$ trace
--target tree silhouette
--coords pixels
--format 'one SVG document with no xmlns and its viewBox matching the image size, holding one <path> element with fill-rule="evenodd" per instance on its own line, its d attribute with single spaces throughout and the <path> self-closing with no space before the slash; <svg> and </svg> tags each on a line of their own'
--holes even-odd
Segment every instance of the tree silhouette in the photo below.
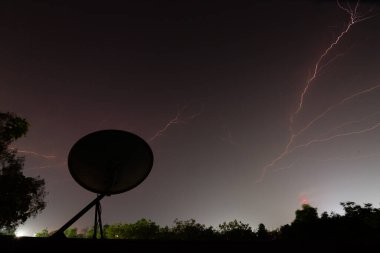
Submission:
<svg viewBox="0 0 380 253">
<path fill-rule="evenodd" d="M 82 238 L 83 236 L 82 234 L 78 234 L 78 229 L 76 228 L 68 228 L 68 229 L 64 231 L 65 236 L 68 238 Z"/>
<path fill-rule="evenodd" d="M 214 239 L 214 231 L 212 227 L 207 227 L 203 224 L 198 223 L 193 219 L 186 220 L 182 221 L 182 220 L 175 219 L 175 222 L 174 220 L 175 225 L 171 230 L 172 235 L 173 237 L 169 239 L 186 240 L 210 240 Z"/>
<path fill-rule="evenodd" d="M 47 228 L 42 229 L 39 233 L 38 231 L 35 235 L 35 237 L 49 237 L 50 234 Z"/>
<path fill-rule="evenodd" d="M 314 222 L 319 219 L 318 218 L 317 208 L 315 208 L 307 204 L 303 204 L 301 210 L 296 210 L 295 214 L 296 216 L 294 222 L 295 223 L 310 223 Z"/>
<path fill-rule="evenodd" d="M 43 179 L 38 178 L 27 177 L 23 175 L 24 157 L 17 157 L 17 151 L 8 147 L 12 142 L 25 135 L 28 129 L 29 125 L 26 120 L 10 113 L 0 113 L 0 208 L 0 231 L 14 231 L 17 226 L 25 222 L 29 217 L 34 216 L 39 212 L 44 209 L 45 205 L 44 198 L 46 194 L 44 186 L 45 184 Z"/>
<path fill-rule="evenodd" d="M 209 241 L 256 242 L 259 246 L 261 242 L 268 243 L 276 243 L 277 241 L 304 242 L 312 241 L 315 242 L 332 242 L 345 243 L 376 242 L 380 241 L 380 209 L 372 207 L 372 204 L 367 203 L 362 206 L 358 205 L 353 202 L 343 202 L 341 203 L 346 214 L 342 215 L 331 212 L 332 213 L 323 212 L 319 218 L 316 208 L 309 205 L 303 205 L 301 209 L 296 210 L 294 221 L 281 227 L 272 231 L 268 231 L 264 224 L 260 223 L 257 230 L 254 233 L 249 225 L 236 220 L 225 222 L 219 225 L 219 229 L 214 229 L 203 224 L 198 223 L 194 219 L 184 220 L 175 219 L 173 227 L 161 227 L 157 224 L 147 219 L 141 219 L 134 223 L 128 224 L 117 223 L 117 224 L 104 226 L 105 238 L 110 239 L 151 240 L 174 241 Z M 81 237 L 92 238 L 93 228 L 87 231 L 87 234 L 78 234 L 76 228 L 65 230 L 66 237 Z M 50 233 L 45 229 L 36 235 L 40 236 L 45 236 Z"/>
<path fill-rule="evenodd" d="M 268 231 L 263 223 L 260 223 L 258 227 L 257 233 L 257 237 L 259 241 L 269 241 L 270 239 L 270 235 L 269 231 Z"/>
<path fill-rule="evenodd" d="M 289 225 L 285 225 L 280 228 L 281 238 L 288 240 L 307 240 L 314 239 L 318 237 L 320 233 L 319 223 L 319 219 L 317 209 L 307 204 L 303 204 L 301 209 L 296 210 L 295 215 L 295 220 Z"/>
<path fill-rule="evenodd" d="M 159 227 L 156 223 L 149 220 L 143 218 L 134 223 L 130 224 L 124 224 L 106 225 L 103 227 L 106 238 L 111 239 L 157 239 L 159 231 Z"/>
<path fill-rule="evenodd" d="M 255 235 L 248 223 L 247 225 L 240 221 L 234 220 L 227 223 L 225 222 L 219 225 L 221 235 L 223 239 L 227 240 L 240 241 L 244 241 L 253 240 L 255 239 Z"/>
</svg>

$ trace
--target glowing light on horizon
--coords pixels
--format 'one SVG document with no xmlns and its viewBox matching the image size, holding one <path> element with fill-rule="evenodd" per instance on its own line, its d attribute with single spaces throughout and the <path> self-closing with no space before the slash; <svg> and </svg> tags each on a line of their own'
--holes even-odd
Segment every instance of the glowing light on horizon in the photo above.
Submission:
<svg viewBox="0 0 380 253">
<path fill-rule="evenodd" d="M 21 229 L 17 229 L 15 232 L 15 236 L 19 238 L 22 237 L 26 236 L 27 235 L 26 231 L 25 231 Z"/>
<path fill-rule="evenodd" d="M 307 196 L 302 196 L 301 195 L 300 200 L 301 205 L 309 205 L 310 203 L 310 201 L 305 197 Z"/>
</svg>

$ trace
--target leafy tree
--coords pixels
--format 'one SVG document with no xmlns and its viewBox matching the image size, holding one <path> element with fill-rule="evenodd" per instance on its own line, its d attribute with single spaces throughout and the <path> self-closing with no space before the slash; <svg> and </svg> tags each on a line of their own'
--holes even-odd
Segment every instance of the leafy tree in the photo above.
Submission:
<svg viewBox="0 0 380 253">
<path fill-rule="evenodd" d="M 49 237 L 49 235 L 50 235 L 48 230 L 46 229 L 48 228 L 45 228 L 41 231 L 36 233 L 35 236 L 36 237 Z"/>
<path fill-rule="evenodd" d="M 215 238 L 215 234 L 214 230 L 211 226 L 207 227 L 203 224 L 198 223 L 193 219 L 186 220 L 182 221 L 177 219 L 175 219 L 174 223 L 176 224 L 175 225 L 171 230 L 173 234 L 173 238 L 169 238 L 171 239 L 184 240 L 188 240 L 192 241 L 197 240 L 211 240 Z"/>
<path fill-rule="evenodd" d="M 257 233 L 257 237 L 259 241 L 266 241 L 270 240 L 270 235 L 269 231 L 268 231 L 263 223 L 260 223 L 258 227 Z"/>
<path fill-rule="evenodd" d="M 7 154 L 9 152 L 8 147 L 10 144 L 27 133 L 29 126 L 28 122 L 24 119 L 13 114 L 9 113 L 1 113 L 0 111 L 0 155 L 3 156 Z"/>
<path fill-rule="evenodd" d="M 93 226 L 89 228 L 84 228 L 86 229 L 82 230 L 80 237 L 83 238 L 92 239 L 93 237 L 94 232 L 94 228 Z M 106 229 L 110 226 L 108 225 L 104 225 L 103 228 L 103 238 L 109 238 L 107 237 L 107 233 Z M 99 225 L 97 228 L 97 233 L 96 238 L 99 239 L 101 238 Z"/>
<path fill-rule="evenodd" d="M 93 238 L 93 236 L 94 228 L 92 227 L 88 228 L 87 227 L 85 234 L 84 233 L 84 238 L 89 238 L 87 239 Z M 100 238 L 100 236 L 98 232 L 97 234 L 97 238 Z"/>
<path fill-rule="evenodd" d="M 295 220 L 289 225 L 285 225 L 281 227 L 279 233 L 280 238 L 287 240 L 294 240 L 292 239 L 301 240 L 309 240 L 318 237 L 320 233 L 320 226 L 318 214 L 317 209 L 307 204 L 303 204 L 301 209 L 296 210 L 295 215 Z"/>
<path fill-rule="evenodd" d="M 354 203 L 354 202 L 349 201 L 347 202 L 342 202 L 341 204 L 346 214 L 340 219 L 341 226 L 346 238 L 351 239 L 355 238 L 357 240 L 368 240 L 373 239 L 380 240 L 380 209 L 376 209 L 369 203 L 365 203 L 363 207 Z"/>
<path fill-rule="evenodd" d="M 281 240 L 288 240 L 292 238 L 293 236 L 293 231 L 291 226 L 292 225 L 286 224 L 282 226 L 281 226 L 279 230 L 279 233 L 278 238 Z"/>
<path fill-rule="evenodd" d="M 295 220 L 289 225 L 282 226 L 279 233 L 281 239 L 290 240 L 326 240 L 337 241 L 335 240 L 360 242 L 367 241 L 376 241 L 380 240 L 380 209 L 375 208 L 369 203 L 365 203 L 363 207 L 350 201 L 340 203 L 346 213 L 343 216 L 332 212 L 329 214 L 326 212 L 322 213 L 320 218 L 318 218 L 317 209 L 308 205 L 304 205 L 301 210 L 297 210 Z"/>
<path fill-rule="evenodd" d="M 295 214 L 296 216 L 294 222 L 295 223 L 310 223 L 314 222 L 319 219 L 318 218 L 317 208 L 315 208 L 307 204 L 303 204 L 301 210 L 296 210 Z"/>
<path fill-rule="evenodd" d="M 227 223 L 225 221 L 224 223 L 219 225 L 220 233 L 222 237 L 222 239 L 229 240 L 251 240 L 255 239 L 255 235 L 251 228 L 249 224 L 245 224 L 240 221 L 235 220 Z"/>
<path fill-rule="evenodd" d="M 32 217 L 45 208 L 44 196 L 46 195 L 44 186 L 45 184 L 43 179 L 38 178 L 27 177 L 23 175 L 24 157 L 17 157 L 17 151 L 8 147 L 12 142 L 25 135 L 28 129 L 29 125 L 26 120 L 10 113 L 0 113 L 0 208 L 0 231 L 12 231 L 19 225 L 24 223 L 29 217 Z"/>
<path fill-rule="evenodd" d="M 4 229 L 0 229 L 0 236 L 8 236 L 15 237 L 16 235 L 16 231 L 15 227 L 14 229 L 10 229 L 2 228 Z"/>
<path fill-rule="evenodd" d="M 127 239 L 127 235 L 128 237 L 126 230 L 127 224 L 123 224 L 119 223 L 117 224 L 111 225 L 107 225 L 103 226 L 103 232 L 105 237 L 109 239 Z M 93 231 L 93 227 L 90 231 L 89 236 L 92 237 Z"/>
<path fill-rule="evenodd" d="M 157 239 L 160 227 L 154 222 L 148 219 L 139 219 L 136 223 L 128 224 L 120 224 L 122 223 L 111 225 L 106 225 L 103 227 L 105 236 L 106 238 L 115 239 Z"/>
<path fill-rule="evenodd" d="M 65 236 L 68 238 L 82 238 L 83 236 L 84 235 L 78 234 L 78 229 L 76 228 L 68 228 L 68 229 L 64 231 Z"/>
<path fill-rule="evenodd" d="M 173 240 L 174 238 L 175 237 L 173 231 L 172 233 L 172 229 L 167 226 L 163 227 L 160 227 L 159 230 L 158 235 L 158 239 L 165 240 Z"/>
<path fill-rule="evenodd" d="M 152 220 L 144 219 L 140 219 L 135 223 L 130 225 L 131 233 L 132 234 L 131 239 L 156 239 L 159 231 L 159 227 L 156 223 L 151 221 Z"/>
<path fill-rule="evenodd" d="M 321 214 L 321 219 L 323 220 L 327 220 L 329 217 L 328 213 L 326 211 Z"/>
</svg>

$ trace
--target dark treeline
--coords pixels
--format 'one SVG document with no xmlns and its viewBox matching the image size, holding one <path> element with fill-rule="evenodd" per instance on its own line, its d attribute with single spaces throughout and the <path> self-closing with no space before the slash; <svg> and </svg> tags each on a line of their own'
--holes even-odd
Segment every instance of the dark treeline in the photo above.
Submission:
<svg viewBox="0 0 380 253">
<path fill-rule="evenodd" d="M 105 238 L 112 239 L 161 240 L 216 241 L 216 240 L 239 241 L 256 241 L 260 242 L 306 240 L 329 240 L 333 241 L 337 240 L 350 241 L 375 241 L 380 240 L 380 209 L 374 207 L 370 204 L 358 205 L 353 202 L 343 202 L 344 215 L 324 212 L 319 216 L 316 208 L 306 204 L 302 206 L 301 210 L 296 210 L 294 221 L 290 223 L 272 231 L 267 230 L 264 224 L 260 224 L 256 229 L 252 229 L 249 225 L 236 220 L 229 222 L 225 222 L 216 228 L 211 227 L 198 223 L 193 219 L 183 221 L 179 220 L 174 220 L 174 226 L 170 227 L 166 226 L 162 227 L 150 220 L 142 219 L 135 223 L 127 224 L 121 224 L 105 225 L 103 229 Z M 93 233 L 93 229 L 78 232 L 77 228 L 71 228 L 65 231 L 66 237 L 73 238 L 92 238 Z M 38 237 L 48 237 L 51 233 L 45 229 L 35 235 Z"/>
</svg>

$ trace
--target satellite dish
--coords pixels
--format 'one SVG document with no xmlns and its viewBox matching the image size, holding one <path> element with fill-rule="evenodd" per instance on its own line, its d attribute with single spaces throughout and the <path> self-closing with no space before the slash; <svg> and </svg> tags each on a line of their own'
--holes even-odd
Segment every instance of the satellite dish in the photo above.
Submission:
<svg viewBox="0 0 380 253">
<path fill-rule="evenodd" d="M 107 195 L 111 195 L 121 193 L 130 190 L 143 182 L 150 172 L 153 165 L 153 153 L 150 147 L 143 139 L 136 135 L 122 130 L 103 130 L 88 134 L 77 141 L 70 150 L 68 157 L 68 165 L 70 173 L 76 182 L 87 190 L 97 193 L 97 197 L 65 224 L 52 235 L 52 238 L 58 238 L 65 237 L 64 231 L 73 224 L 90 209 L 95 205 L 95 217 L 93 238 L 97 238 L 97 227 L 99 227 L 101 238 L 103 238 L 103 232 L 101 218 L 101 213 L 100 200 Z"/>
<path fill-rule="evenodd" d="M 130 190 L 140 184 L 147 177 L 151 170 L 153 165 L 153 153 L 150 147 L 143 139 L 136 135 L 122 130 L 103 130 L 88 134 L 77 141 L 71 149 L 68 156 L 68 165 L 70 173 L 76 182 L 87 190 L 100 194 L 111 195 L 121 193 Z"/>
</svg>

